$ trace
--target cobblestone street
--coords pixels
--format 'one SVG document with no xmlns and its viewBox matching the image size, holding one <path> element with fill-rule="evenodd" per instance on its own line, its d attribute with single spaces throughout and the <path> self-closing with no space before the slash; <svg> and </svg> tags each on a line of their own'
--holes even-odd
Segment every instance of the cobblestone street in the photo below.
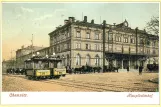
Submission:
<svg viewBox="0 0 161 107">
<path fill-rule="evenodd" d="M 138 74 L 138 72 L 121 72 L 117 73 L 105 73 L 85 74 L 78 74 L 66 75 L 66 77 L 61 77 L 61 78 L 57 80 L 51 79 L 35 81 L 36 80 L 29 80 L 23 75 L 3 75 L 3 91 L 59 91 L 74 92 L 78 92 L 82 91 L 85 92 L 85 91 L 89 92 L 93 91 L 98 92 L 110 92 L 108 91 L 117 92 L 154 92 L 158 90 L 158 88 L 159 84 L 150 81 L 150 80 L 158 78 L 158 73 L 144 73 L 141 75 Z"/>
</svg>

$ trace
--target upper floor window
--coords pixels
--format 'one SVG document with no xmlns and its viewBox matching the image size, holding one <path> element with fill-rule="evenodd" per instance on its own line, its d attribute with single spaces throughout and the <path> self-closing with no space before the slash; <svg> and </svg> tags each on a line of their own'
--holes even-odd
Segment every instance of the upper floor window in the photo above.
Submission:
<svg viewBox="0 0 161 107">
<path fill-rule="evenodd" d="M 70 37 L 70 35 L 68 31 L 67 33 L 67 37 Z"/>
<path fill-rule="evenodd" d="M 81 44 L 80 43 L 76 43 L 76 49 L 80 49 L 81 48 Z"/>
<path fill-rule="evenodd" d="M 111 33 L 109 33 L 109 40 L 113 40 L 113 34 Z"/>
<path fill-rule="evenodd" d="M 86 33 L 86 38 L 89 39 L 90 37 L 90 33 Z"/>
<path fill-rule="evenodd" d="M 153 50 L 153 54 L 156 54 L 156 52 L 157 51 Z"/>
<path fill-rule="evenodd" d="M 95 50 L 99 50 L 99 45 L 97 44 L 95 44 Z"/>
<path fill-rule="evenodd" d="M 128 43 L 128 38 L 126 36 L 124 39 L 124 43 Z"/>
<path fill-rule="evenodd" d="M 76 37 L 80 38 L 81 36 L 81 35 L 80 31 L 77 31 L 76 36 Z"/>
<path fill-rule="evenodd" d="M 147 45 L 150 46 L 150 41 L 147 41 Z"/>
<path fill-rule="evenodd" d="M 97 39 L 99 39 L 99 34 L 95 34 L 95 39 L 99 40 Z"/>
<path fill-rule="evenodd" d="M 86 49 L 90 49 L 90 44 L 86 44 Z"/>
<path fill-rule="evenodd" d="M 121 42 L 121 37 L 119 36 L 117 36 L 116 39 L 117 42 Z"/>
<path fill-rule="evenodd" d="M 131 43 L 135 43 L 135 42 L 134 38 L 131 38 Z"/>
<path fill-rule="evenodd" d="M 64 44 L 64 49 L 67 49 L 67 44 Z"/>
<path fill-rule="evenodd" d="M 140 44 L 143 44 L 144 43 L 142 37 L 140 40 Z"/>
</svg>

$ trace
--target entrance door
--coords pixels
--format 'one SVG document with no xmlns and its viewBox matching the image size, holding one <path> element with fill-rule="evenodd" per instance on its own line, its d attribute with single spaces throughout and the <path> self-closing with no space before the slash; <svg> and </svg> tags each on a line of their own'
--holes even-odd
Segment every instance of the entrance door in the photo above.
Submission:
<svg viewBox="0 0 161 107">
<path fill-rule="evenodd" d="M 116 67 L 122 68 L 122 61 L 121 60 L 117 60 L 116 64 L 117 62 Z"/>
<path fill-rule="evenodd" d="M 127 69 L 128 64 L 128 60 L 123 60 L 123 69 Z"/>
</svg>

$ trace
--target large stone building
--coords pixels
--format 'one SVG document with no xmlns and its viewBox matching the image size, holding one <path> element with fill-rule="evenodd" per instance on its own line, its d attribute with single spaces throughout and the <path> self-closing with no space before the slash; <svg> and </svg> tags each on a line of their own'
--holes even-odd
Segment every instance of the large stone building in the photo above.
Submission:
<svg viewBox="0 0 161 107">
<path fill-rule="evenodd" d="M 60 26 L 50 33 L 49 32 L 50 40 L 50 53 L 48 54 L 56 53 L 56 56 L 61 58 L 63 59 L 63 63 L 66 67 L 66 65 L 70 65 L 72 67 L 77 67 L 88 64 L 88 65 L 95 66 L 102 66 L 103 58 L 103 34 L 102 25 L 100 24 L 95 24 L 93 19 L 91 22 L 87 22 L 87 16 L 85 16 L 83 21 L 75 21 L 75 17 L 69 17 L 69 19 L 64 21 L 66 23 L 62 26 Z M 145 30 L 133 29 L 128 26 L 128 23 L 125 19 L 125 21 L 119 24 L 109 25 L 111 24 L 106 24 L 105 33 L 105 56 L 106 60 L 105 64 L 108 66 L 110 61 L 114 66 L 118 66 L 121 68 L 125 68 L 130 65 L 130 68 L 134 68 L 137 65 L 145 65 L 148 63 L 158 63 L 159 47 L 159 37 L 154 35 L 148 34 Z"/>
<path fill-rule="evenodd" d="M 103 65 L 103 54 L 104 52 L 105 54 L 105 65 L 110 66 L 108 65 L 112 64 L 123 69 L 127 67 L 128 65 L 131 69 L 136 67 L 136 65 L 141 65 L 146 66 L 146 64 L 158 63 L 159 49 L 159 37 L 154 35 L 149 34 L 144 30 L 140 30 L 137 28 L 133 29 L 128 26 L 128 22 L 126 20 L 123 22 L 119 24 L 115 24 L 111 25 L 110 24 L 106 24 L 105 29 L 105 42 L 103 42 L 103 26 L 102 24 L 95 24 L 93 19 L 91 22 L 87 22 L 87 16 L 85 16 L 83 21 L 75 21 L 75 17 L 69 17 L 69 19 L 68 20 L 64 20 L 64 24 L 65 25 L 57 27 L 53 32 L 49 33 L 50 39 L 50 46 L 48 47 L 37 47 L 31 48 L 30 46 L 25 48 L 20 49 L 16 51 L 16 67 L 24 67 L 24 61 L 32 57 L 33 54 L 37 54 L 38 51 L 40 56 L 51 55 L 55 53 L 56 57 L 60 57 L 62 59 L 64 67 L 65 66 L 69 65 L 72 67 L 79 67 L 83 65 L 98 66 L 102 67 Z M 105 51 L 103 52 L 103 43 L 105 44 Z"/>
</svg>

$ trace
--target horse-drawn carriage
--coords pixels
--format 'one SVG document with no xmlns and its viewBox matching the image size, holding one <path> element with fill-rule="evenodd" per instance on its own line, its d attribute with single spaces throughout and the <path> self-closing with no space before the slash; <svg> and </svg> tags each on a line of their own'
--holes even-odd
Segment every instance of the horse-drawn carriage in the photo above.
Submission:
<svg viewBox="0 0 161 107">
<path fill-rule="evenodd" d="M 151 72 L 155 72 L 153 71 L 158 72 L 159 71 L 159 67 L 158 64 L 154 64 L 156 63 L 152 64 L 147 64 L 147 69 Z"/>
<path fill-rule="evenodd" d="M 101 72 L 101 67 L 97 66 L 99 67 L 94 67 L 87 65 L 83 66 L 82 66 L 74 68 L 67 67 L 67 72 L 70 74 L 74 73 L 75 74 L 83 74 L 92 73 L 99 72 L 97 73 Z"/>
</svg>

